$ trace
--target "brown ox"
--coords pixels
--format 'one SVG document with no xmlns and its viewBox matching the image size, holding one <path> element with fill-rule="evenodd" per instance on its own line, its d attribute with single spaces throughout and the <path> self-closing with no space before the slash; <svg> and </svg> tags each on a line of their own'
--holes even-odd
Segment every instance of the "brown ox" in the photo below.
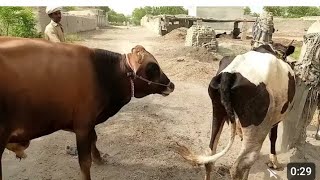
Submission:
<svg viewBox="0 0 320 180">
<path fill-rule="evenodd" d="M 90 180 L 90 169 L 92 161 L 101 163 L 102 159 L 96 145 L 97 137 L 94 126 L 103 122 L 115 114 L 134 97 L 141 98 L 150 94 L 161 94 L 167 97 L 174 89 L 174 85 L 161 70 L 154 56 L 139 45 L 132 48 L 131 53 L 122 54 L 100 49 L 91 49 L 84 46 L 50 42 L 46 40 L 2 37 L 0 41 L 0 112 L 1 116 L 0 123 L 0 152 L 1 157 L 5 148 L 14 151 L 17 157 L 22 158 L 26 156 L 23 151 L 32 139 L 47 135 L 59 130 L 67 130 L 75 133 L 80 167 L 83 179 Z M 1 164 L 0 162 L 0 180 L 2 179 Z"/>
</svg>

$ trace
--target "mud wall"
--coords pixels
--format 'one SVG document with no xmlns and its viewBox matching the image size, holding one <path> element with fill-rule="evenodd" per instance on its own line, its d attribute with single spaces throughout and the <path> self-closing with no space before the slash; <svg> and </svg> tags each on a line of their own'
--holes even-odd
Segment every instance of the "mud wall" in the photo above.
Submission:
<svg viewBox="0 0 320 180">
<path fill-rule="evenodd" d="M 320 17 L 314 17 L 292 18 L 280 18 L 274 17 L 274 26 L 276 30 L 275 34 L 273 35 L 280 36 L 284 36 L 301 37 L 305 34 L 305 30 L 307 30 L 311 24 L 317 20 L 320 20 Z M 157 34 L 161 34 L 160 30 L 161 25 L 160 21 L 160 17 L 144 16 L 141 21 L 141 25 L 149 29 Z M 228 33 L 233 30 L 234 23 L 233 22 L 227 23 L 212 23 L 200 22 L 199 25 L 203 25 L 208 26 L 212 28 L 218 33 L 224 32 L 228 32 Z M 178 24 L 173 24 L 168 26 L 167 28 L 167 32 L 169 32 L 173 30 L 174 29 L 181 27 L 190 27 L 190 25 L 186 22 L 181 22 Z M 248 26 L 247 31 L 249 36 L 252 31 L 253 22 L 248 22 Z M 242 30 L 242 27 L 243 23 L 239 23 L 238 27 Z M 243 18 L 247 18 L 244 15 Z M 238 18 L 233 18 L 236 19 Z"/>
<path fill-rule="evenodd" d="M 145 16 L 141 19 L 140 23 L 142 24 L 140 25 L 146 28 L 155 33 L 160 35 L 161 33 L 161 28 L 160 17 L 154 16 Z"/>
<path fill-rule="evenodd" d="M 65 33 L 73 33 L 85 31 L 92 30 L 96 29 L 98 27 L 102 27 L 107 25 L 107 20 L 106 16 L 99 13 L 95 15 L 90 14 L 85 16 L 86 15 L 81 15 L 67 14 L 63 13 L 61 23 L 64 29 Z M 46 13 L 45 12 L 45 7 L 39 7 L 37 11 L 35 12 L 38 20 L 37 27 L 38 31 L 44 32 L 45 28 L 50 21 L 50 19 Z"/>
</svg>

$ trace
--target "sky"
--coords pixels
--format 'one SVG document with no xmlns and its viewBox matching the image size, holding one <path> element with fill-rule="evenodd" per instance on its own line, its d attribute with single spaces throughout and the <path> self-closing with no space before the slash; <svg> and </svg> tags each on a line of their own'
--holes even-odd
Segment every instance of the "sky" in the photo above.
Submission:
<svg viewBox="0 0 320 180">
<path fill-rule="evenodd" d="M 119 13 L 123 13 L 125 15 L 131 15 L 133 10 L 136 8 L 139 8 L 139 5 L 136 5 L 132 4 L 124 6 L 123 4 L 115 4 L 108 6 L 115 11 Z M 263 6 L 249 6 L 252 12 L 261 13 L 263 9 Z M 189 8 L 185 7 L 183 7 L 187 9 Z"/>
</svg>

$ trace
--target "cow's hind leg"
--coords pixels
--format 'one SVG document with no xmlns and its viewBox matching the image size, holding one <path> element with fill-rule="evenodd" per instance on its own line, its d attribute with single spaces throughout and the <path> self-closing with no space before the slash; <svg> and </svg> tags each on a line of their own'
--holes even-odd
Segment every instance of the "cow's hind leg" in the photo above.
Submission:
<svg viewBox="0 0 320 180">
<path fill-rule="evenodd" d="M 252 128 L 243 128 L 243 137 L 242 146 L 240 154 L 231 168 L 230 171 L 231 176 L 233 180 L 247 180 L 248 178 L 249 172 L 252 166 L 258 158 L 263 142 L 266 137 L 268 133 L 260 130 L 254 127 Z"/>
<path fill-rule="evenodd" d="M 320 102 L 319 104 L 320 100 L 320 97 L 318 97 L 318 102 L 317 107 L 319 115 L 318 113 L 318 119 L 317 130 L 315 135 L 315 139 L 318 140 L 320 140 L 320 112 L 319 114 L 320 106 Z"/>
<path fill-rule="evenodd" d="M 209 90 L 208 92 L 212 102 L 212 110 L 213 108 L 212 115 L 213 115 L 212 120 L 212 127 L 211 138 L 209 146 L 211 152 L 209 154 L 211 155 L 216 154 L 216 151 L 221 132 L 227 115 L 225 110 L 223 106 L 220 101 L 220 96 L 218 91 L 214 89 L 209 88 Z M 206 173 L 205 176 L 205 180 L 210 180 L 211 178 L 211 174 L 212 168 L 214 164 L 212 163 L 207 163 L 209 164 L 205 164 Z"/>
<path fill-rule="evenodd" d="M 318 113 L 317 126 L 317 132 L 316 130 L 315 138 L 316 140 L 320 140 L 320 112 L 319 114 L 320 108 L 320 93 L 317 98 L 318 98 L 317 101 L 317 109 Z"/>
<path fill-rule="evenodd" d="M 279 169 L 280 167 L 280 166 L 277 159 L 276 152 L 276 148 L 277 132 L 278 124 L 274 126 L 271 130 L 269 135 L 271 147 L 271 152 L 269 156 L 270 160 L 267 165 L 268 165 L 268 167 L 275 169 Z"/>
<path fill-rule="evenodd" d="M 216 154 L 216 151 L 218 143 L 224 123 L 224 119 L 217 119 L 212 128 L 212 134 L 209 147 L 211 150 L 211 155 Z M 210 180 L 211 178 L 211 174 L 213 163 L 207 163 L 209 164 L 205 164 L 206 173 L 205 178 L 205 180 Z"/>
</svg>

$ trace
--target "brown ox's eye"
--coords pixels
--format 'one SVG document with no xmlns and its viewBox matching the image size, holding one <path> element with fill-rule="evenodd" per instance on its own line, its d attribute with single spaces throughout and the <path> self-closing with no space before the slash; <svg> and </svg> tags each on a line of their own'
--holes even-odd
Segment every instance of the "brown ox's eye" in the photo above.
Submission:
<svg viewBox="0 0 320 180">
<path fill-rule="evenodd" d="M 153 63 L 148 63 L 146 67 L 146 75 L 149 80 L 154 80 L 160 77 L 160 69 L 158 65 L 159 64 Z"/>
</svg>

